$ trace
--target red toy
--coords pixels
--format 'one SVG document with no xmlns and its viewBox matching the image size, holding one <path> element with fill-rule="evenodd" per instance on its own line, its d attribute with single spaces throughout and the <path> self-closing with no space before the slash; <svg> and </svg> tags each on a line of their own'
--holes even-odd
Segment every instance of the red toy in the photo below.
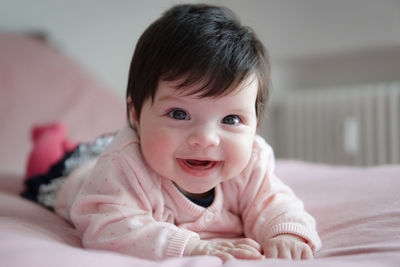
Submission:
<svg viewBox="0 0 400 267">
<path fill-rule="evenodd" d="M 50 169 L 52 165 L 59 161 L 63 157 L 65 153 L 74 149 L 77 145 L 76 143 L 67 139 L 67 131 L 65 126 L 60 123 L 55 123 L 51 124 L 34 126 L 32 130 L 31 135 L 33 143 L 33 148 L 30 153 L 27 165 L 25 180 L 37 174 L 44 174 Z"/>
</svg>

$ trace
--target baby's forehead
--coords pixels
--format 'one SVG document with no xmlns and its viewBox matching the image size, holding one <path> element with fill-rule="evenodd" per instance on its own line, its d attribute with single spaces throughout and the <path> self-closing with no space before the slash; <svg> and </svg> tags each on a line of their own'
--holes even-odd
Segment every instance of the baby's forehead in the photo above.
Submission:
<svg viewBox="0 0 400 267">
<path fill-rule="evenodd" d="M 185 78 L 181 78 L 173 80 L 160 80 L 158 84 L 157 91 L 161 89 L 168 89 L 169 93 L 173 94 L 177 96 L 191 96 L 198 99 L 207 98 L 216 98 L 238 93 L 243 90 L 245 90 L 255 82 L 259 83 L 254 73 L 245 78 L 237 79 L 228 83 L 219 83 L 209 79 L 205 78 L 200 79 L 196 80 L 192 80 Z"/>
</svg>

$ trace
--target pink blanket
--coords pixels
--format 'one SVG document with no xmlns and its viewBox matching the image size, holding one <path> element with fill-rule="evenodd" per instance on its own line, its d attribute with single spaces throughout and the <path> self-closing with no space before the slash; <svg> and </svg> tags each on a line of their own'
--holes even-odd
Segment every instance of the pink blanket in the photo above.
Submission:
<svg viewBox="0 0 400 267">
<path fill-rule="evenodd" d="M 25 266 L 49 266 L 53 267 L 80 266 L 147 266 L 151 267 L 162 266 L 233 266 L 400 266 L 400 166 L 384 166 L 369 168 L 355 168 L 321 165 L 295 161 L 277 161 L 277 173 L 303 200 L 308 211 L 316 218 L 323 245 L 312 261 L 302 261 L 269 260 L 261 261 L 233 261 L 223 264 L 217 257 L 191 257 L 171 259 L 160 262 L 154 262 L 110 252 L 82 249 L 79 237 L 73 227 L 49 211 L 17 196 L 21 189 L 26 160 L 30 147 L 29 130 L 33 124 L 54 121 L 62 121 L 68 128 L 72 137 L 77 140 L 88 140 L 101 133 L 117 129 L 125 122 L 124 107 L 121 100 L 106 92 L 105 88 L 97 82 L 76 64 L 62 55 L 53 47 L 25 37 L 7 33 L 0 34 L 0 123 L 2 127 L 0 133 L 0 266 L 14 267 Z"/>
</svg>

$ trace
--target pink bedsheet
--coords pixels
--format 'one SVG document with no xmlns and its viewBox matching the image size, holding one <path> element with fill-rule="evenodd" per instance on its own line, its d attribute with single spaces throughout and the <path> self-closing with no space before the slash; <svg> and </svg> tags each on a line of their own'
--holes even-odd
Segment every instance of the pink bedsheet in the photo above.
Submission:
<svg viewBox="0 0 400 267">
<path fill-rule="evenodd" d="M 268 262 L 268 266 L 400 266 L 400 192 L 399 166 L 387 166 L 364 169 L 316 165 L 293 161 L 280 161 L 277 165 L 277 172 L 283 180 L 291 186 L 304 201 L 307 208 L 316 218 L 323 245 L 322 249 L 316 254 L 314 260 L 303 262 L 293 262 L 281 260 L 267 260 L 267 262 L 241 261 L 228 262 L 223 266 L 262 266 Z M 160 262 L 153 262 L 105 251 L 93 251 L 81 249 L 79 236 L 70 225 L 52 213 L 32 203 L 21 198 L 14 192 L 7 190 L 16 190 L 19 186 L 13 186 L 0 193 L 0 257 L 3 266 L 24 266 L 28 263 L 35 263 L 31 266 L 98 266 L 221 266 L 222 262 L 218 258 L 206 257 L 173 259 Z M 16 182 L 15 177 L 1 177 L 3 182 L 9 185 Z"/>
<path fill-rule="evenodd" d="M 223 264 L 217 257 L 191 257 L 171 259 L 160 262 L 155 262 L 109 252 L 89 250 L 81 248 L 79 237 L 73 227 L 49 211 L 19 197 L 26 160 L 30 147 L 29 130 L 32 125 L 39 122 L 61 121 L 66 124 L 72 137 L 78 140 L 86 140 L 106 131 L 118 129 L 125 122 L 124 107 L 121 100 L 106 91 L 104 86 L 98 83 L 75 63 L 65 57 L 53 47 L 19 35 L 0 33 L 0 151 L 0 266 L 12 267 L 27 266 L 59 267 L 76 266 L 98 267 L 107 266 L 168 266 L 180 267 L 187 266 L 308 266 L 400 266 L 400 166 L 384 166 L 369 168 L 356 168 L 321 165 L 295 161 L 277 161 L 277 174 L 290 185 L 304 202 L 307 209 L 316 218 L 323 245 L 314 260 L 293 262 L 282 260 L 248 261 L 233 261 Z"/>
</svg>

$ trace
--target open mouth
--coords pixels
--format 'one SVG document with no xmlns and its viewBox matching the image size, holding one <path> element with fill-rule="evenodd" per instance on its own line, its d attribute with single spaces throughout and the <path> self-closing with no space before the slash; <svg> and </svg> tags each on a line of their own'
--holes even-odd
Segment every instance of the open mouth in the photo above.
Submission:
<svg viewBox="0 0 400 267">
<path fill-rule="evenodd" d="M 187 166 L 191 168 L 198 169 L 208 169 L 213 167 L 216 163 L 215 161 L 202 160 L 198 160 L 188 159 L 187 160 L 183 160 L 183 163 Z"/>
<path fill-rule="evenodd" d="M 219 161 L 204 160 L 190 159 L 179 159 L 179 163 L 186 169 L 194 171 L 205 171 L 213 169 L 214 167 L 218 165 Z"/>
</svg>

